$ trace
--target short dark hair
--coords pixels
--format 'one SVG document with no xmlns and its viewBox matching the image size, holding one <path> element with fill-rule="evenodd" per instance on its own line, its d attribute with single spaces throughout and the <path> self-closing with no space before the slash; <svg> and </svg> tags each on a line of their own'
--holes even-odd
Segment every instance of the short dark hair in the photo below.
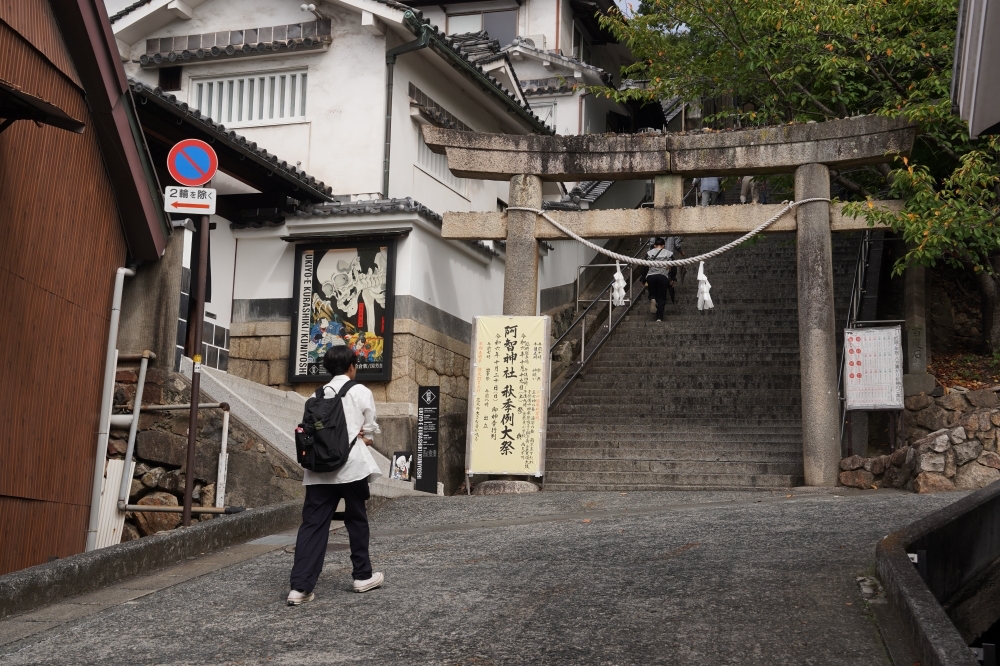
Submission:
<svg viewBox="0 0 1000 666">
<path fill-rule="evenodd" d="M 350 367 L 356 365 L 356 355 L 352 348 L 345 344 L 331 347 L 326 353 L 323 360 L 323 366 L 331 376 L 336 376 L 344 374 L 348 371 Z"/>
<path fill-rule="evenodd" d="M 665 244 L 665 239 L 662 237 L 656 237 L 654 241 L 654 246 L 666 245 Z"/>
</svg>

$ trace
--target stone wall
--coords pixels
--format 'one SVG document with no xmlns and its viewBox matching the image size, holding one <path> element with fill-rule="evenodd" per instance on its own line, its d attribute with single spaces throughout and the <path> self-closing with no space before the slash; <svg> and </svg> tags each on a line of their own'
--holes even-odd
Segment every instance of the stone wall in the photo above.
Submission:
<svg viewBox="0 0 1000 666">
<path fill-rule="evenodd" d="M 441 430 L 439 434 L 439 481 L 445 483 L 445 493 L 453 493 L 463 483 L 470 351 L 468 344 L 411 319 L 395 319 L 394 326 L 392 373 L 390 382 L 365 382 L 373 393 L 379 414 L 378 419 L 383 432 L 375 438 L 375 448 L 388 457 L 398 451 L 413 451 L 415 446 L 417 393 L 419 386 L 441 386 Z M 234 322 L 231 327 L 229 373 L 262 384 L 307 395 L 314 393 L 320 384 L 307 383 L 289 384 L 287 378 L 291 324 L 285 321 Z"/>
<path fill-rule="evenodd" d="M 184 411 L 141 414 L 133 458 L 136 463 L 129 499 L 130 504 L 177 506 L 182 504 L 185 484 L 189 411 Z M 236 419 L 231 417 L 229 424 L 227 480 L 225 502 L 227 506 L 259 507 L 303 497 L 301 469 L 273 450 L 262 439 Z M 194 503 L 201 506 L 214 506 L 222 426 L 222 410 L 209 409 L 199 411 L 195 466 Z M 147 371 L 142 404 L 184 404 L 190 402 L 190 387 L 186 378 L 177 373 L 151 368 Z M 127 512 L 122 540 L 126 541 L 177 527 L 181 521 L 180 513 L 157 513 Z M 137 388 L 137 372 L 131 369 L 122 369 L 117 372 L 114 405 L 116 413 L 130 413 Z M 112 430 L 108 448 L 109 458 L 123 459 L 127 448 L 128 431 Z M 207 514 L 200 517 L 201 521 L 209 520 L 212 516 Z"/>
<path fill-rule="evenodd" d="M 907 398 L 904 419 L 914 425 L 906 430 L 908 444 L 890 454 L 867 458 L 853 456 L 841 460 L 840 484 L 860 488 L 900 488 L 922 493 L 956 490 L 975 490 L 1000 480 L 1000 452 L 998 448 L 1000 429 L 1000 401 L 992 389 L 966 393 L 952 392 L 936 399 L 922 394 Z"/>
</svg>

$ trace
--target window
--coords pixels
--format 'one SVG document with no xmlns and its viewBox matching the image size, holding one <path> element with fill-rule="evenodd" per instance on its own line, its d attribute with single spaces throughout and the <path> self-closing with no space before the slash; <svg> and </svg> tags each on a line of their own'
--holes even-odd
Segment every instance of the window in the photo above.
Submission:
<svg viewBox="0 0 1000 666">
<path fill-rule="evenodd" d="M 192 80 L 190 105 L 216 122 L 228 125 L 259 125 L 301 120 L 306 116 L 307 75 L 305 71 L 284 71 L 236 77 L 214 77 L 210 79 Z"/>
<path fill-rule="evenodd" d="M 574 24 L 573 39 L 573 56 L 582 62 L 590 64 L 591 59 L 591 46 L 589 41 L 577 26 Z"/>
<path fill-rule="evenodd" d="M 485 30 L 492 39 L 496 39 L 502 47 L 511 43 L 517 34 L 517 9 L 482 13 L 453 15 L 447 16 L 447 31 L 448 35 L 479 32 Z"/>
<path fill-rule="evenodd" d="M 174 67 L 163 67 L 158 70 L 158 87 L 165 91 L 176 91 L 181 89 L 181 82 L 182 66 L 176 66 Z"/>
<path fill-rule="evenodd" d="M 556 106 L 553 102 L 549 104 L 532 104 L 531 109 L 545 124 L 549 129 L 555 130 L 555 112 Z"/>
</svg>

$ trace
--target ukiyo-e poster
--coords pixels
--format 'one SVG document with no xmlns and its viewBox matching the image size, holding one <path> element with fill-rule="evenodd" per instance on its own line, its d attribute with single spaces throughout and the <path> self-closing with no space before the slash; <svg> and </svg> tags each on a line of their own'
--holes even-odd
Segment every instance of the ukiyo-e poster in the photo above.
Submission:
<svg viewBox="0 0 1000 666">
<path fill-rule="evenodd" d="M 321 364 L 325 353 L 334 345 L 348 344 L 358 355 L 358 381 L 389 380 L 391 375 L 395 240 L 370 241 L 301 245 L 296 246 L 295 269 L 295 292 L 289 370 L 289 382 L 325 382 L 331 378 Z"/>
<path fill-rule="evenodd" d="M 550 318 L 545 316 L 529 317 L 491 316 L 475 318 L 473 329 L 467 443 L 467 474 L 500 474 L 542 476 L 544 472 L 544 454 L 550 375 L 549 348 Z"/>
</svg>

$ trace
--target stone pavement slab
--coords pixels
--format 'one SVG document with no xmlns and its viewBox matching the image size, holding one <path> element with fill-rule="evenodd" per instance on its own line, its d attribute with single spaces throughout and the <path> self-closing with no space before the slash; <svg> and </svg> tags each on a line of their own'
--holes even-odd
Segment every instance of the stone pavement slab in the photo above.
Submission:
<svg viewBox="0 0 1000 666">
<path fill-rule="evenodd" d="M 874 543 L 889 532 L 961 497 L 959 493 L 923 496 L 883 491 L 837 491 L 777 493 L 665 492 L 629 493 L 539 493 L 502 497 L 400 498 L 373 516 L 372 556 L 377 569 L 386 573 L 386 587 L 363 595 L 351 593 L 347 552 L 330 551 L 312 603 L 293 609 L 283 604 L 292 557 L 279 543 L 251 546 L 269 551 L 222 568 L 200 567 L 202 574 L 83 617 L 54 624 L 0 648 L 0 664 L 525 664 L 889 664 L 887 655 L 854 577 L 873 573 Z M 11 636 L 28 615 L 0 623 L 0 636 Z M 330 541 L 340 545 L 344 535 L 336 533 Z M 423 524 L 436 529 L 414 533 Z"/>
</svg>

